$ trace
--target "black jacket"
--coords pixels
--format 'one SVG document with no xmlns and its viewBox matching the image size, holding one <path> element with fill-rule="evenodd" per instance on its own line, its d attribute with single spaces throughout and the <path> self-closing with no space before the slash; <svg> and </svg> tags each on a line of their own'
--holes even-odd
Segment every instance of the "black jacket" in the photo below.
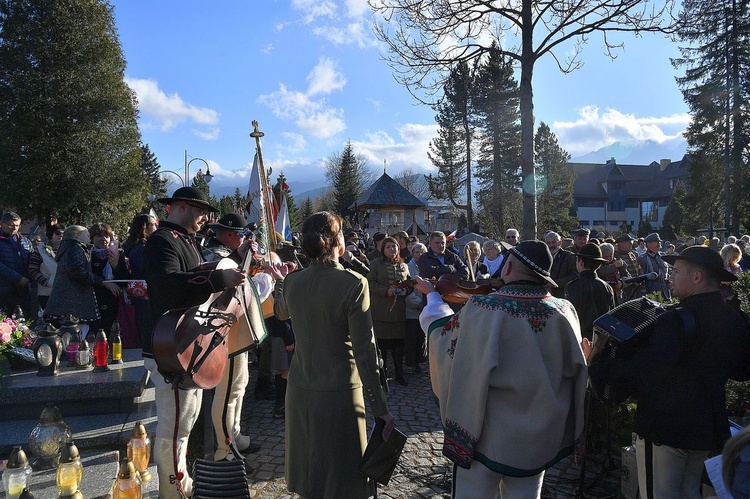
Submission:
<svg viewBox="0 0 750 499">
<path fill-rule="evenodd" d="M 685 297 L 679 303 L 694 319 L 695 325 L 693 333 L 687 333 L 679 313 L 675 310 L 668 311 L 659 317 L 651 334 L 631 358 L 616 359 L 606 356 L 596 357 L 589 370 L 593 380 L 608 380 L 612 385 L 632 388 L 636 401 L 635 430 L 641 437 L 676 448 L 720 452 L 729 435 L 724 384 L 728 378 L 743 381 L 750 379 L 750 328 L 741 313 L 723 301 L 719 291 Z"/>
<path fill-rule="evenodd" d="M 419 272 L 420 276 L 426 279 L 433 278 L 437 278 L 441 275 L 446 274 L 453 274 L 468 280 L 469 274 L 468 268 L 454 252 L 447 249 L 443 255 L 444 259 L 444 263 L 440 261 L 435 253 L 430 249 L 421 256 L 418 262 Z"/>
<path fill-rule="evenodd" d="M 581 335 L 589 339 L 593 336 L 593 321 L 615 307 L 614 293 L 610 285 L 597 277 L 595 271 L 587 269 L 580 272 L 579 277 L 566 284 L 564 297 L 574 305 L 580 322 Z"/>
<path fill-rule="evenodd" d="M 558 287 L 551 290 L 552 295 L 559 298 L 563 297 L 565 288 L 567 284 L 578 276 L 576 265 L 576 256 L 568 250 L 561 248 L 554 255 L 550 272 L 550 276 L 554 280 Z"/>
<path fill-rule="evenodd" d="M 152 327 L 145 329 L 152 332 L 153 326 L 160 317 L 169 310 L 196 306 L 207 300 L 212 293 L 225 289 L 221 273 L 210 270 L 202 270 L 200 266 L 202 261 L 201 249 L 193 236 L 188 234 L 184 228 L 176 224 L 161 220 L 158 230 L 149 237 L 145 247 L 144 268 L 151 308 Z M 153 357 L 151 334 L 142 339 L 143 357 Z"/>
</svg>

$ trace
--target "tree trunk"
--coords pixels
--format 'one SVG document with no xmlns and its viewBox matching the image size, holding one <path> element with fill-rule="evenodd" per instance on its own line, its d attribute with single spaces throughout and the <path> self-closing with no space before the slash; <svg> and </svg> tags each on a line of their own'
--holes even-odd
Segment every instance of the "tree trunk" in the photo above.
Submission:
<svg viewBox="0 0 750 499">
<path fill-rule="evenodd" d="M 532 80 L 535 57 L 532 44 L 533 40 L 533 23 L 531 7 L 532 0 L 522 0 L 522 43 L 520 91 L 521 147 L 522 197 L 522 227 L 521 236 L 522 240 L 535 239 L 537 231 L 536 198 L 536 185 L 534 161 L 534 125 Z"/>
</svg>

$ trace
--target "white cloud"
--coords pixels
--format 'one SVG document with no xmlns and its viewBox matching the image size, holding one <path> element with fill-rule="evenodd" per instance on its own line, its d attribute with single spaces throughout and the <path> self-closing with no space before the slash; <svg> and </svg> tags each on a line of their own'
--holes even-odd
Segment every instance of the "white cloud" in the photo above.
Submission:
<svg viewBox="0 0 750 499">
<path fill-rule="evenodd" d="M 336 70 L 334 62 L 327 58 L 321 58 L 316 66 L 307 76 L 308 88 L 306 92 L 295 91 L 287 88 L 283 83 L 279 85 L 279 90 L 259 97 L 257 101 L 268 106 L 277 117 L 293 121 L 303 131 L 319 139 L 329 138 L 345 130 L 344 113 L 343 109 L 326 106 L 326 101 L 318 96 L 322 94 L 328 94 L 336 90 L 342 90 L 347 82 L 344 75 Z"/>
<path fill-rule="evenodd" d="M 320 93 L 324 94 L 328 94 L 335 90 L 342 90 L 345 85 L 347 80 L 343 74 L 337 71 L 334 62 L 328 58 L 321 57 L 318 63 L 307 76 L 308 86 L 307 95 L 312 96 Z"/>
<path fill-rule="evenodd" d="M 428 125 L 412 123 L 408 123 L 401 126 L 398 130 L 398 137 L 394 138 L 386 132 L 381 130 L 368 133 L 365 139 L 357 141 L 352 140 L 352 144 L 356 152 L 368 158 L 370 165 L 382 169 L 383 161 L 386 160 L 388 174 L 392 176 L 407 167 L 426 173 L 431 172 L 433 168 L 427 156 L 429 142 L 437 135 L 437 125 Z"/>
<path fill-rule="evenodd" d="M 377 42 L 370 30 L 369 26 L 362 20 L 339 26 L 331 25 L 325 25 L 319 26 L 313 29 L 313 34 L 322 38 L 336 45 L 347 45 L 356 44 L 359 48 L 377 47 Z"/>
<path fill-rule="evenodd" d="M 319 17 L 335 17 L 337 13 L 336 3 L 332 0 L 292 0 L 291 4 L 293 9 L 302 12 L 304 15 L 304 23 L 311 23 Z"/>
<path fill-rule="evenodd" d="M 282 132 L 281 135 L 287 140 L 287 144 L 284 148 L 284 152 L 293 154 L 301 152 L 305 150 L 307 143 L 303 135 L 297 133 L 289 132 Z"/>
<path fill-rule="evenodd" d="M 274 50 L 274 44 L 273 46 L 272 42 L 261 47 L 260 52 L 264 54 L 269 54 L 273 52 Z"/>
<path fill-rule="evenodd" d="M 344 0 L 344 4 L 346 5 L 349 17 L 359 17 L 364 15 L 370 11 L 369 5 L 367 0 Z"/>
<path fill-rule="evenodd" d="M 187 121 L 203 125 L 216 125 L 219 120 L 219 113 L 214 110 L 195 106 L 184 101 L 177 93 L 167 94 L 160 89 L 156 81 L 148 79 L 125 78 L 125 82 L 133 89 L 137 96 L 140 114 L 152 117 L 159 122 L 159 128 L 163 131 L 168 131 L 180 124 Z"/>
<path fill-rule="evenodd" d="M 627 114 L 612 108 L 607 108 L 602 114 L 597 106 L 586 106 L 578 110 L 579 118 L 574 121 L 555 121 L 550 127 L 556 135 L 562 147 L 574 156 L 594 151 L 616 142 L 639 141 L 651 140 L 660 144 L 680 136 L 689 123 L 691 117 L 687 114 L 681 114 L 662 117 L 638 117 L 632 114 Z"/>
<path fill-rule="evenodd" d="M 209 131 L 193 130 L 194 135 L 205 140 L 217 140 L 220 134 L 220 128 L 216 127 L 208 130 Z"/>
</svg>

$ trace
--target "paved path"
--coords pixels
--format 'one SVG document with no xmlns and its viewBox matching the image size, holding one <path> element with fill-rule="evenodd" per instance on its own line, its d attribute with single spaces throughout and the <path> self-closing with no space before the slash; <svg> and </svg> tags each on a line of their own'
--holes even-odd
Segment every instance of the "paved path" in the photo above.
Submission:
<svg viewBox="0 0 750 499">
<path fill-rule="evenodd" d="M 388 486 L 378 486 L 378 498 L 450 498 L 451 463 L 441 454 L 443 435 L 438 412 L 431 390 L 428 374 L 407 374 L 408 387 L 403 387 L 393 382 L 388 396 L 389 406 L 396 419 L 396 426 L 409 437 L 401 460 Z M 284 477 L 284 419 L 274 419 L 272 415 L 273 401 L 255 401 L 252 395 L 257 371 L 253 366 L 244 405 L 242 423 L 243 433 L 251 435 L 255 443 L 262 446 L 261 451 L 249 457 L 255 469 L 249 477 L 251 498 L 291 498 L 299 496 L 287 492 Z M 544 498 L 562 498 L 575 497 L 578 486 L 580 468 L 570 459 L 565 459 L 547 473 L 543 493 Z M 600 463 L 602 459 L 591 459 L 587 465 L 586 496 L 592 498 L 615 497 L 619 490 L 620 472 L 603 470 Z"/>
</svg>

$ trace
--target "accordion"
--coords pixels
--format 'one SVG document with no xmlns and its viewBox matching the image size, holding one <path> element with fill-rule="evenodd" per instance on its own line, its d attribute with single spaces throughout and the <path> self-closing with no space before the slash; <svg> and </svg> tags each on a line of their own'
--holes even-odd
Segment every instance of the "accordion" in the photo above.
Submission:
<svg viewBox="0 0 750 499">
<path fill-rule="evenodd" d="M 606 314 L 601 316 L 594 321 L 594 330 L 597 334 L 596 342 L 601 341 L 605 342 L 600 355 L 602 359 L 594 358 L 590 368 L 590 372 L 593 390 L 602 401 L 608 404 L 619 404 L 630 396 L 630 391 L 622 387 L 616 387 L 610 384 L 606 374 L 606 369 L 600 369 L 607 364 L 609 359 L 626 358 L 632 356 L 652 330 L 656 321 L 666 310 L 664 305 L 644 297 L 626 302 L 616 307 Z"/>
</svg>

